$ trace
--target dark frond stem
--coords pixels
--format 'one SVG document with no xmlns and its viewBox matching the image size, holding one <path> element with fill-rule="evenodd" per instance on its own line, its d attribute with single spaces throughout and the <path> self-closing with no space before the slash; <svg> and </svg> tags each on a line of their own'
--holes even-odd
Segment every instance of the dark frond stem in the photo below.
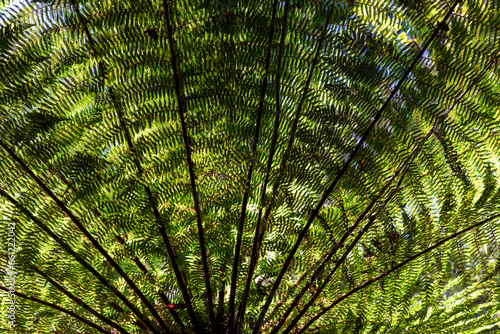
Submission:
<svg viewBox="0 0 500 334">
<path fill-rule="evenodd" d="M 149 186 L 144 186 L 148 199 L 149 203 L 153 210 L 154 216 L 157 223 L 168 254 L 171 261 L 173 264 L 173 268 L 176 264 L 175 257 L 168 237 L 166 234 L 165 227 L 162 221 L 151 191 Z M 122 121 L 122 114 L 112 89 L 110 89 L 110 95 L 118 115 L 119 124 L 122 129 L 124 129 L 124 134 L 130 150 L 133 154 L 135 150 L 129 134 L 128 129 L 124 125 Z M 164 322 L 152 305 L 148 301 L 146 305 L 151 313 L 160 324 L 163 330 L 167 330 L 166 324 Z M 142 167 L 135 156 L 133 160 L 140 176 L 143 172 Z M 187 294 L 187 289 L 183 286 L 187 296 L 183 295 L 184 299 L 187 299 L 186 304 L 191 306 L 189 298 Z M 184 283 L 180 275 L 180 270 L 178 274 L 174 271 L 175 276 L 183 283 Z M 179 283 L 180 288 L 182 294 L 182 288 Z M 138 265 L 139 269 L 144 270 Z M 191 312 L 188 311 L 190 315 L 191 317 Z M 144 297 L 146 301 L 148 300 Z"/>
<path fill-rule="evenodd" d="M 226 286 L 227 285 L 223 284 L 218 293 L 218 302 L 216 318 L 216 322 L 219 326 L 221 329 L 223 326 L 224 311 L 225 297 L 225 292 Z"/>
<path fill-rule="evenodd" d="M 291 149 L 294 142 L 295 135 L 298 125 L 298 121 L 300 117 L 303 105 L 305 101 L 309 87 L 315 68 L 326 33 L 331 16 L 333 13 L 333 7 L 327 14 L 326 22 L 324 26 L 312 61 L 311 62 L 311 68 L 308 74 L 302 94 L 298 104 L 289 134 L 289 139 L 278 170 L 277 177 L 272 189 L 272 193 L 270 202 L 267 206 L 262 220 L 264 223 L 268 221 L 274 206 L 276 193 L 282 181 L 282 175 L 281 171 L 285 169 L 287 164 Z M 265 231 L 259 231 L 260 235 L 256 238 L 258 241 L 255 252 L 252 249 L 252 256 L 255 257 L 254 264 L 253 266 L 255 267 L 257 260 L 260 244 L 264 237 Z M 276 141 L 277 140 L 278 130 L 277 125 L 279 128 L 279 118 L 277 118 L 275 124 Z M 272 164 L 274 153 L 272 149 L 269 155 L 268 163 Z M 260 209 L 259 211 L 259 221 L 262 214 Z M 279 89 L 279 81 L 278 83 L 277 89 Z M 251 265 L 250 270 L 254 270 Z M 282 46 L 284 41 L 283 39 Z"/>
<path fill-rule="evenodd" d="M 283 175 L 282 172 L 286 167 L 288 160 L 294 141 L 299 119 L 302 111 L 302 107 L 306 99 L 309 87 L 320 53 L 326 34 L 330 19 L 333 14 L 333 6 L 327 14 L 325 23 L 322 30 L 315 52 L 313 59 L 311 62 L 311 67 L 308 74 L 301 97 L 297 106 L 291 128 L 289 134 L 289 139 L 279 167 L 278 166 L 277 178 L 273 186 L 271 199 L 269 204 L 266 209 L 263 220 L 265 223 L 269 218 L 275 202 L 275 195 L 281 183 Z M 262 234 L 259 238 L 260 239 L 264 238 Z M 270 156 L 274 154 L 274 152 L 270 152 Z"/>
<path fill-rule="evenodd" d="M 273 309 L 272 309 L 270 314 L 269 317 L 272 318 L 283 304 L 288 300 L 291 295 L 300 284 L 307 278 L 308 274 L 308 272 L 304 272 L 299 278 L 289 289 L 281 300 L 277 302 Z M 326 261 L 322 262 L 326 264 Z M 312 282 L 312 277 L 311 280 Z"/>
<path fill-rule="evenodd" d="M 401 177 L 397 185 L 385 201 L 382 207 L 386 206 L 399 189 L 404 177 L 410 166 L 432 133 L 432 129 L 428 133 L 416 148 L 411 152 L 406 161 L 401 164 L 401 165 L 391 178 L 378 193 L 376 197 L 372 200 L 362 213 L 348 230 L 343 235 L 339 241 L 330 251 L 327 256 L 317 268 L 312 275 L 308 282 L 297 295 L 280 319 L 279 323 L 274 327 L 272 333 L 277 333 L 279 329 L 283 326 L 288 316 L 298 304 L 307 291 L 322 273 L 325 267 L 330 260 L 343 245 L 351 234 L 357 227 L 361 221 L 365 218 L 372 209 L 376 203 L 380 200 L 392 183 L 402 171 Z M 353 248 L 355 244 L 361 237 L 367 229 L 371 225 L 378 215 L 377 213 L 371 217 L 366 227 L 359 233 L 354 241 L 350 245 L 348 249 L 337 263 L 333 271 L 324 281 L 328 282 L 335 271 L 347 256 L 349 250 Z M 324 287 L 322 285 L 317 291 L 321 292 Z M 316 293 L 314 298 L 320 294 Z"/>
<path fill-rule="evenodd" d="M 198 232 L 203 270 L 204 281 L 205 283 L 207 304 L 211 333 L 215 325 L 214 309 L 208 264 L 207 254 L 201 217 L 201 213 L 196 185 L 193 162 L 192 163 L 190 141 L 185 121 L 185 117 L 186 109 L 184 99 L 181 90 L 181 85 L 174 39 L 170 19 L 170 5 L 167 0 L 163 0 L 164 13 L 166 24 L 168 41 L 171 57 L 171 64 L 173 75 L 175 89 L 178 105 L 178 112 L 181 124 L 183 138 L 186 152 L 186 156 L 189 172 L 194 205 L 195 209 Z"/>
<path fill-rule="evenodd" d="M 336 245 L 343 245 L 347 239 L 360 223 L 368 214 L 376 203 L 381 199 L 385 192 L 402 171 L 402 175 L 397 185 L 393 190 L 393 191 L 385 201 L 382 208 L 386 206 L 399 189 L 405 175 L 416 157 L 435 129 L 442 122 L 438 120 L 430 131 L 426 135 L 419 144 L 410 154 L 406 160 L 400 166 L 390 179 L 378 193 L 352 225 L 344 234 Z M 311 287 L 313 283 L 320 275 L 323 271 L 326 265 L 340 247 L 338 246 L 334 246 L 327 256 L 313 274 L 308 282 L 297 295 L 287 310 L 282 316 L 277 326 L 273 329 L 272 333 L 276 333 L 283 325 L 289 315 L 304 295 L 307 290 Z M 347 256 L 349 252 L 354 246 L 366 230 L 364 228 L 357 236 L 354 242 L 350 244 L 348 249 L 337 263 L 333 270 L 325 280 L 325 282 L 329 281 L 333 274 Z M 370 222 L 367 224 L 368 228 L 378 215 L 378 212 L 370 218 Z M 324 286 L 323 286 L 318 289 L 319 293 L 316 293 L 314 299 L 323 290 Z M 447 110 L 445 114 L 452 110 L 458 101 L 458 98 L 454 105 Z"/>
<path fill-rule="evenodd" d="M 176 260 L 174 251 L 169 238 L 166 232 L 165 226 L 162 220 L 155 200 L 149 186 L 143 186 L 148 197 L 149 204 L 152 207 L 154 216 L 158 226 L 159 231 L 163 241 L 174 272 L 175 277 L 184 300 L 191 321 L 195 329 L 199 327 L 198 321 L 192 305 L 186 285 L 182 277 L 178 264 Z M 124 130 L 124 134 L 129 148 L 132 153 L 135 151 L 128 129 L 123 125 L 121 110 L 117 105 L 118 105 L 115 99 L 112 90 L 110 90 L 110 95 L 111 95 L 117 111 L 119 124 Z M 138 159 L 135 156 L 133 160 L 140 176 L 143 174 L 143 169 Z"/>
<path fill-rule="evenodd" d="M 359 223 L 368 213 L 371 208 L 382 195 L 385 190 L 391 184 L 402 169 L 404 170 L 398 184 L 387 198 L 381 208 L 386 206 L 399 189 L 403 179 L 411 164 L 423 147 L 425 143 L 442 123 L 451 110 L 453 110 L 460 100 L 483 76 L 490 67 L 495 63 L 496 55 L 475 79 L 455 100 L 452 106 L 450 106 L 436 122 L 419 144 L 408 157 L 407 161 L 403 163 L 395 174 L 391 178 L 377 196 L 377 197 L 365 210 L 357 220 L 352 228 L 354 229 Z M 316 291 L 314 295 L 308 303 L 303 308 L 287 328 L 289 331 L 295 325 L 313 304 L 319 296 L 340 266 L 360 239 L 367 231 L 375 219 L 379 213 L 371 217 L 369 222 L 357 236 L 344 253 L 340 260 L 336 264 L 334 268 L 326 278 L 323 283 Z M 306 285 L 296 297 L 273 331 L 274 334 L 283 325 L 293 308 L 302 297 L 314 280 L 314 276 L 308 285 Z M 321 266 L 325 265 L 327 260 L 325 260 Z"/>
<path fill-rule="evenodd" d="M 186 327 L 185 325 L 180 318 L 175 309 L 171 308 L 168 308 L 167 305 L 171 304 L 164 292 L 158 292 L 160 298 L 163 302 L 176 322 L 181 328 L 182 332 L 187 332 Z M 147 270 L 142 263 L 141 264 L 137 256 L 134 260 L 138 266 L 143 272 L 147 272 Z M 116 240 L 122 245 L 124 245 L 125 241 L 120 236 L 116 236 Z M 94 213 L 100 218 L 101 214 L 97 209 L 94 209 Z M 140 268 L 141 265 L 144 268 Z"/>
<path fill-rule="evenodd" d="M 162 237 L 170 259 L 174 267 L 176 266 L 175 257 L 163 224 L 155 202 L 154 201 L 150 188 L 145 185 L 145 190 L 148 196 L 148 199 L 153 210 L 156 222 L 159 226 L 160 233 Z M 130 150 L 133 152 L 134 148 L 128 131 L 122 122 L 122 113 L 114 93 L 112 89 L 110 89 L 110 96 L 118 116 L 119 124 L 124 130 L 126 140 Z M 150 312 L 161 326 L 163 330 L 168 332 L 167 326 L 152 305 L 138 288 L 130 287 L 137 293 L 141 300 L 147 307 Z M 72 6 L 78 17 L 82 25 L 89 44 L 93 53 L 96 53 L 96 48 L 91 34 L 87 26 L 87 22 L 80 12 L 79 8 L 72 2 Z M 187 290 L 179 284 L 183 296 L 187 305 L 191 306 L 189 298 L 187 294 Z M 134 162 L 139 173 L 142 174 L 142 169 L 138 160 L 134 157 Z M 101 61 L 98 64 L 100 71 L 103 75 L 106 71 L 105 67 Z M 178 283 L 179 280 L 183 283 L 180 273 L 178 273 L 174 270 Z M 194 311 L 190 313 L 188 308 L 188 310 L 190 316 L 194 315 Z"/>
<path fill-rule="evenodd" d="M 134 261 L 137 267 L 144 273 L 148 273 L 148 271 L 146 267 L 144 265 L 139 259 L 138 257 L 135 257 L 133 261 Z"/>
<path fill-rule="evenodd" d="M 177 324 L 180 326 L 183 332 L 186 332 L 186 328 L 184 324 L 179 316 L 177 312 L 174 308 L 168 307 L 171 303 L 170 301 L 164 292 L 159 292 L 159 294 L 160 298 L 165 305 L 166 309 L 167 308 Z"/>
<path fill-rule="evenodd" d="M 53 286 L 67 296 L 72 300 L 78 305 L 82 307 L 97 318 L 112 327 L 117 329 L 119 331 L 124 334 L 128 334 L 128 331 L 127 331 L 119 325 L 96 311 L 82 300 L 74 295 L 52 279 L 45 273 L 39 269 L 33 266 L 30 266 L 32 270 L 33 270 L 37 273 L 43 277 Z"/>
<path fill-rule="evenodd" d="M 269 35 L 268 38 L 268 45 L 267 54 L 265 59 L 264 76 L 262 80 L 262 84 L 261 89 L 253 138 L 251 152 L 251 158 L 248 169 L 245 190 L 243 196 L 239 222 L 238 225 L 234 259 L 233 262 L 230 290 L 228 316 L 228 328 L 229 332 L 233 332 L 233 325 L 235 309 L 235 305 L 236 287 L 238 275 L 238 270 L 240 263 L 240 257 L 242 241 L 242 237 L 248 201 L 256 154 L 257 146 L 259 138 L 261 122 L 264 106 L 267 84 L 268 86 L 268 74 L 273 44 L 274 30 L 274 23 L 276 15 L 278 3 L 278 0 L 275 0 L 273 4 Z"/>
<path fill-rule="evenodd" d="M 273 132 L 263 185 L 262 185 L 261 189 L 260 204 L 253 242 L 250 263 L 239 311 L 236 322 L 237 324 L 237 333 L 241 332 L 243 327 L 246 305 L 258 256 L 258 249 L 260 242 L 262 215 L 262 206 L 265 205 L 266 197 L 266 192 L 276 147 L 280 122 L 280 114 L 281 110 L 280 101 L 280 86 L 282 62 L 287 26 L 287 20 L 290 4 L 290 0 L 287 0 L 285 4 L 278 57 L 277 62 L 277 67 L 275 94 L 276 98 L 275 117 Z"/>
<path fill-rule="evenodd" d="M 416 254 L 387 271 L 373 279 L 368 281 L 357 287 L 353 289 L 339 298 L 333 302 L 310 320 L 300 329 L 299 333 L 303 333 L 308 328 L 317 320 L 336 305 L 345 299 L 357 292 L 367 287 L 381 279 L 398 270 L 407 264 L 408 264 L 438 247 L 450 240 L 451 240 L 469 231 L 481 226 L 486 223 L 500 217 L 500 214 L 498 214 L 493 216 L 471 226 L 453 234 L 430 247 Z"/>
<path fill-rule="evenodd" d="M 346 250 L 341 258 L 335 265 L 334 269 L 330 273 L 324 280 L 321 286 L 317 290 L 311 299 L 302 309 L 285 330 L 285 333 L 296 325 L 296 324 L 307 311 L 314 303 L 326 286 L 330 281 L 336 271 L 345 260 L 351 251 L 359 241 L 363 235 L 367 232 L 377 217 L 378 215 L 378 211 L 375 215 L 371 216 L 368 222 L 358 234 L 356 237 Z M 397 187 L 395 187 L 391 195 L 387 198 L 382 207 L 382 208 L 386 206 L 396 192 L 404 177 L 404 173 L 401 177 Z M 280 320 L 280 327 L 283 325 L 287 318 Z M 298 295 L 295 300 L 300 300 L 302 296 Z M 405 169 L 405 173 L 406 171 L 409 169 Z"/>
<path fill-rule="evenodd" d="M 86 319 L 71 311 L 54 304 L 37 298 L 32 296 L 28 296 L 20 292 L 14 291 L 14 294 L 22 298 L 30 300 L 39 304 L 44 305 L 64 313 L 76 319 L 97 330 L 102 333 L 109 334 L 113 333 L 104 329 L 98 325 Z M 2 286 L 0 286 L 0 290 L 4 291 L 9 292 L 9 289 Z"/>
<path fill-rule="evenodd" d="M 9 155 L 43 190 L 57 205 L 71 220 L 92 244 L 105 258 L 115 270 L 127 283 L 140 298 L 144 301 L 146 306 L 149 302 L 138 288 L 123 270 L 111 257 L 81 223 L 80 221 L 52 192 L 31 170 L 0 138 L 0 145 Z M 65 244 L 66 250 L 82 264 L 85 263 L 84 267 L 89 270 L 107 286 L 111 288 L 110 283 L 92 267 L 85 261 L 40 221 L 33 216 L 30 212 L 23 207 L 13 198 L 4 191 L 0 189 L 0 195 L 4 197 L 16 206 L 40 227 L 53 238 L 62 245 Z M 150 322 L 139 310 L 130 303 L 126 297 L 122 295 L 119 291 L 114 288 L 113 293 L 118 293 L 121 297 L 117 296 L 152 330 L 156 333 L 158 333 L 157 329 Z"/>
<path fill-rule="evenodd" d="M 383 195 L 387 189 L 397 177 L 402 170 L 401 176 L 396 186 L 386 199 L 381 207 L 375 214 L 370 217 L 368 222 L 355 238 L 350 244 L 340 259 L 336 263 L 334 268 L 324 280 L 322 284 L 317 290 L 309 302 L 299 311 L 300 316 L 295 317 L 285 331 L 293 327 L 300 318 L 316 300 L 329 282 L 337 270 L 345 260 L 351 251 L 371 226 L 380 212 L 390 201 L 398 191 L 409 168 L 425 143 L 431 135 L 432 129 L 415 149 L 411 153 L 406 161 L 402 163 L 396 172 L 377 195 L 375 199 L 371 202 L 355 222 L 353 226 L 344 234 L 339 243 L 342 244 L 346 241 L 351 231 L 353 231 L 364 218 Z M 276 326 L 278 329 L 282 327 L 291 311 L 293 310 L 292 306 L 296 306 L 301 299 L 312 284 L 322 272 L 323 268 L 331 257 L 330 255 L 322 264 L 321 270 L 316 270 L 311 279 L 296 297 L 290 306 L 280 320 L 279 324 Z M 336 252 L 335 248 L 329 255 Z M 278 332 L 275 328 L 272 333 Z"/>
<path fill-rule="evenodd" d="M 253 333 L 257 334 L 266 314 L 268 309 L 277 290 L 306 233 L 328 197 L 347 170 L 352 161 L 359 151 L 367 138 L 372 129 L 381 117 L 383 112 L 387 107 L 395 95 L 407 78 L 423 54 L 439 31 L 437 27 L 428 39 L 421 51 L 417 55 L 409 67 L 403 75 L 373 119 L 356 146 L 341 170 L 328 188 L 324 193 L 321 199 L 313 211 L 310 217 L 299 235 L 280 272 L 267 298 L 264 306 L 254 327 Z M 448 12 L 442 22 L 445 22 L 449 17 L 460 0 L 457 0 Z"/>
<path fill-rule="evenodd" d="M 217 331 L 223 334 L 224 330 L 225 307 L 226 282 L 222 281 L 222 285 L 219 290 L 218 295 L 218 301 L 216 319 L 216 323 L 218 326 Z M 227 270 L 227 263 L 223 261 L 221 268 L 221 277 L 225 277 L 224 276 Z"/>
</svg>

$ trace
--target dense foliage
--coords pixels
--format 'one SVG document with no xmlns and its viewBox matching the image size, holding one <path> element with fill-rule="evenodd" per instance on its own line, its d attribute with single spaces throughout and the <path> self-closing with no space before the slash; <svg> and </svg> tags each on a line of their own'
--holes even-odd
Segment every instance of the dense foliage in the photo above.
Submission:
<svg viewBox="0 0 500 334">
<path fill-rule="evenodd" d="M 2 298 L 0 328 L 18 333 L 421 333 L 490 333 L 498 330 L 500 254 L 499 122 L 500 90 L 499 85 L 500 0 L 380 0 L 376 1 L 256 0 L 96 0 L 24 0 L 0 5 L 0 196 L 1 288 L 9 296 L 7 244 L 11 227 L 15 225 L 15 325 L 8 322 L 9 298 Z"/>
</svg>

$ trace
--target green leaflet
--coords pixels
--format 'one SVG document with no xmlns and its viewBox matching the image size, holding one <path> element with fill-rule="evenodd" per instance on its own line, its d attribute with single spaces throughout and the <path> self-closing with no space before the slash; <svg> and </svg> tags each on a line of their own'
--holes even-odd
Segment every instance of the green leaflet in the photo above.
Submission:
<svg viewBox="0 0 500 334">
<path fill-rule="evenodd" d="M 499 2 L 495 1 L 261 1 L 257 0 L 49 1 L 0 2 L 0 289 L 0 328 L 19 333 L 294 333 L 485 333 L 498 331 L 499 212 L 500 94 L 498 59 Z M 13 329 L 9 323 L 9 244 L 15 234 L 16 320 Z"/>
</svg>

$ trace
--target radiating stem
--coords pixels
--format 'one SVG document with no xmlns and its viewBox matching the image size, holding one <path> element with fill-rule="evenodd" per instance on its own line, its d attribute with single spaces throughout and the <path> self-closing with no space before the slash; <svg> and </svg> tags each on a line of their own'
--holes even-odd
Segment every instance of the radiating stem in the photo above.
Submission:
<svg viewBox="0 0 500 334">
<path fill-rule="evenodd" d="M 378 111 L 351 154 L 340 171 L 331 184 L 324 193 L 320 201 L 316 206 L 298 237 L 282 267 L 268 296 L 254 328 L 253 333 L 256 334 L 258 333 L 271 302 L 280 285 L 283 278 L 309 228 L 326 201 L 328 197 L 346 172 L 356 155 L 364 144 L 370 133 L 397 92 L 405 81 L 432 41 L 439 31 L 439 28 L 435 28 L 432 35 L 428 39 L 421 51 L 417 55 L 411 64 L 389 95 L 385 102 Z M 457 0 L 447 13 L 442 22 L 446 22 L 449 17 L 460 0 Z"/>
<path fill-rule="evenodd" d="M 178 67 L 178 62 L 175 47 L 175 42 L 173 36 L 173 31 L 170 20 L 170 13 L 171 7 L 167 0 L 163 0 L 164 14 L 167 30 L 167 35 L 171 59 L 171 66 L 173 73 L 174 84 L 178 107 L 178 113 L 182 130 L 182 135 L 184 143 L 192 193 L 196 217 L 201 256 L 203 271 L 203 276 L 205 284 L 207 304 L 210 328 L 210 332 L 214 333 L 215 322 L 214 309 L 207 254 L 200 208 L 193 161 L 192 162 L 190 139 L 188 134 L 185 120 L 186 108 L 185 103 L 181 89 L 181 82 Z"/>
<path fill-rule="evenodd" d="M 97 318 L 107 324 L 115 328 L 119 331 L 124 334 L 129 334 L 126 330 L 116 323 L 96 311 L 82 300 L 74 295 L 55 281 L 51 278 L 45 273 L 39 269 L 33 266 L 30 266 L 32 270 L 33 270 L 37 273 L 43 277 L 53 286 L 67 296 L 72 300 L 78 305 L 82 307 Z"/>
<path fill-rule="evenodd" d="M 80 321 L 97 330 L 102 333 L 108 334 L 112 334 L 112 332 L 104 329 L 98 325 L 94 323 L 89 320 L 82 317 L 76 313 L 52 303 L 45 301 L 41 299 L 15 291 L 13 293 L 17 296 L 26 299 L 30 300 L 39 304 L 44 305 L 64 313 Z M 4 291 L 9 292 L 9 289 L 2 286 L 0 286 L 0 290 Z"/>
<path fill-rule="evenodd" d="M 450 240 L 454 239 L 462 234 L 467 232 L 482 225 L 495 219 L 500 217 L 500 214 L 498 214 L 493 216 L 471 226 L 460 231 L 455 233 L 430 247 L 418 253 L 404 261 L 395 266 L 391 269 L 373 279 L 368 281 L 357 287 L 353 289 L 336 300 L 307 322 L 305 326 L 299 330 L 299 334 L 304 332 L 308 328 L 317 320 L 323 315 L 333 308 L 333 307 L 353 294 L 361 290 L 366 288 L 376 282 L 394 272 L 398 270 L 407 264 L 412 262 L 422 256 L 445 243 Z"/>
<path fill-rule="evenodd" d="M 43 182 L 40 178 L 36 176 L 30 168 L 0 139 L 0 145 L 9 155 L 39 186 L 57 205 L 71 220 L 76 226 L 107 261 L 120 276 L 124 279 L 145 305 L 151 305 L 144 295 L 130 278 L 123 270 L 97 241 L 83 225 L 80 221 L 66 206 Z M 113 293 L 123 301 L 153 332 L 157 333 L 156 329 L 146 317 L 135 307 L 131 304 L 129 300 L 107 282 L 102 275 L 101 275 L 58 237 L 48 227 L 35 217 L 30 212 L 4 191 L 0 189 L 0 195 L 8 200 L 22 211 L 26 215 L 62 246 L 87 269 L 91 272 L 111 289 Z"/>
<path fill-rule="evenodd" d="M 268 38 L 268 44 L 267 53 L 264 66 L 264 75 L 262 82 L 258 108 L 257 107 L 256 123 L 252 142 L 251 153 L 251 158 L 247 173 L 247 178 L 241 206 L 240 217 L 238 224 L 234 258 L 233 263 L 230 288 L 228 318 L 228 329 L 230 333 L 233 332 L 233 325 L 235 310 L 236 286 L 238 278 L 238 270 L 240 263 L 240 257 L 243 233 L 248 201 L 250 193 L 251 182 L 255 163 L 258 142 L 260 133 L 261 121 L 263 113 L 267 86 L 268 86 L 268 79 L 271 56 L 271 52 L 273 47 L 274 27 L 274 23 L 276 16 L 278 4 L 278 0 L 275 0 L 272 9 L 272 15 L 270 25 L 270 30 Z M 238 318 L 236 324 L 238 327 Z"/>
<path fill-rule="evenodd" d="M 280 122 L 281 103 L 280 98 L 282 59 L 283 57 L 287 27 L 287 21 L 290 4 L 290 0 L 287 0 L 285 4 L 281 33 L 280 44 L 277 62 L 277 68 L 275 94 L 276 98 L 275 111 L 275 118 L 273 132 L 270 149 L 266 166 L 266 171 L 263 184 L 261 188 L 260 205 L 261 206 L 258 211 L 258 216 L 253 240 L 251 257 L 245 286 L 237 318 L 237 333 L 241 333 L 243 326 L 246 307 L 255 268 L 257 263 L 258 255 L 258 249 L 261 243 L 262 215 L 263 208 L 262 207 L 266 201 L 266 193 L 277 142 Z"/>
</svg>

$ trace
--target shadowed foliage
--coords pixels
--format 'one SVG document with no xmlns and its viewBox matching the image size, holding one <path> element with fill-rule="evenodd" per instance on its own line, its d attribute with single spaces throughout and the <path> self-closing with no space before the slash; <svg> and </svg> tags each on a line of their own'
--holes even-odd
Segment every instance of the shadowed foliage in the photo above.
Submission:
<svg viewBox="0 0 500 334">
<path fill-rule="evenodd" d="M 491 333 L 498 330 L 500 256 L 499 109 L 500 1 L 458 0 L 387 1 L 317 0 L 95 0 L 27 0 L 0 2 L 0 285 L 2 295 L 0 332 L 31 333 L 214 333 Z"/>
</svg>

